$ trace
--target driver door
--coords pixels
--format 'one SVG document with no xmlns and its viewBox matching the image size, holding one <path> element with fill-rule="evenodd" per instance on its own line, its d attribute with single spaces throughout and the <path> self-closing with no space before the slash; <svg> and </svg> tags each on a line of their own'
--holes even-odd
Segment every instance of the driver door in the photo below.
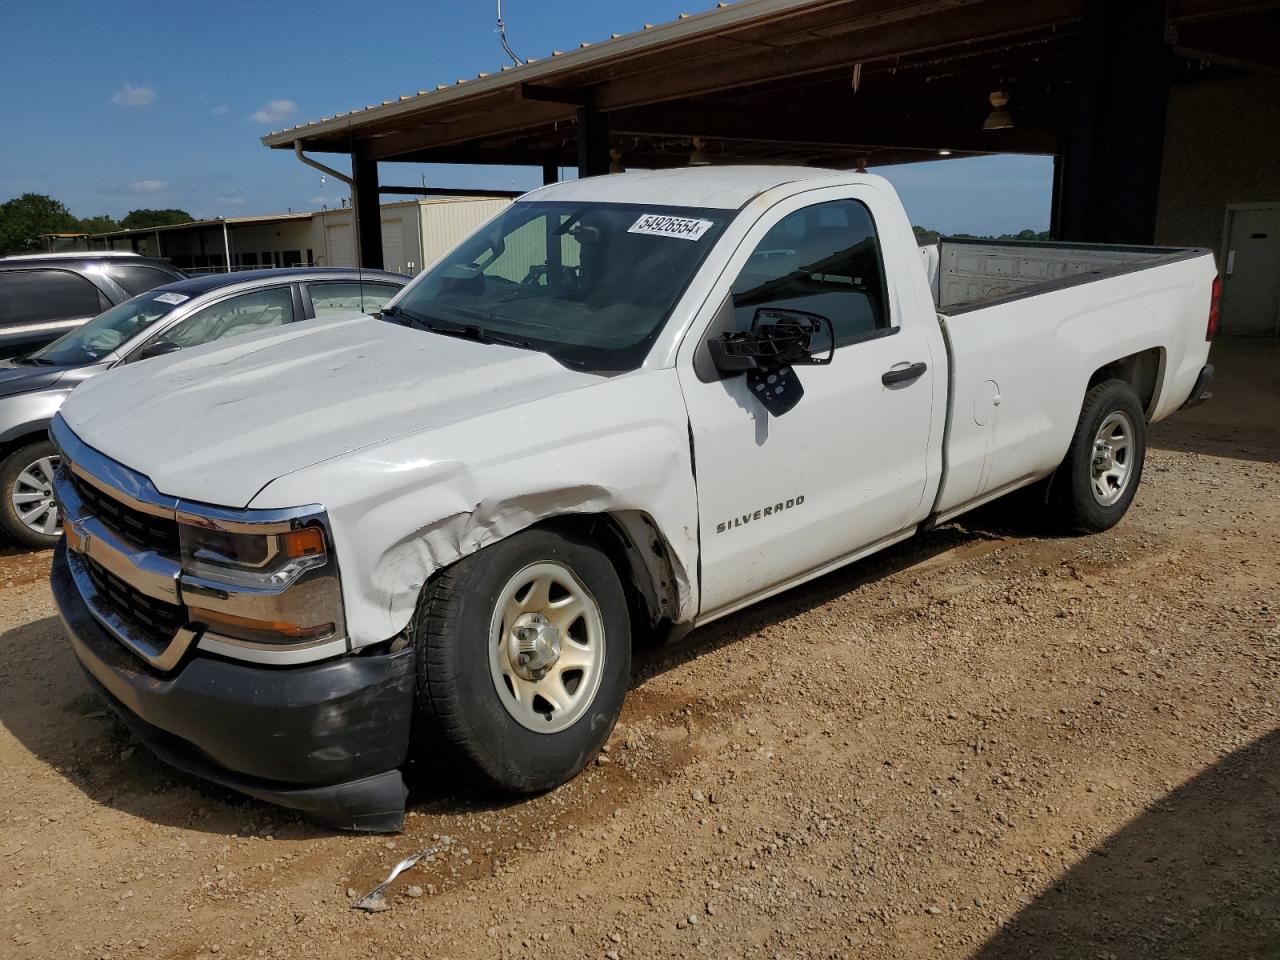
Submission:
<svg viewBox="0 0 1280 960">
<path fill-rule="evenodd" d="M 876 543 L 909 531 L 922 518 L 935 365 L 920 325 L 902 326 L 899 299 L 886 277 L 876 228 L 868 207 L 846 188 L 810 192 L 781 203 L 755 225 L 732 259 L 708 303 L 722 305 L 697 336 L 697 324 L 682 347 L 679 373 L 689 413 L 696 464 L 701 550 L 701 617 L 723 611 L 740 601 L 814 573 Z M 794 367 L 805 392 L 795 407 L 780 417 L 770 415 L 748 390 L 745 375 L 723 375 L 711 364 L 705 341 L 729 329 L 750 330 L 758 310 L 769 307 L 808 311 L 831 319 L 836 345 L 830 365 Z M 881 379 L 888 370 L 924 361 L 927 371 L 913 380 L 887 385 Z"/>
</svg>

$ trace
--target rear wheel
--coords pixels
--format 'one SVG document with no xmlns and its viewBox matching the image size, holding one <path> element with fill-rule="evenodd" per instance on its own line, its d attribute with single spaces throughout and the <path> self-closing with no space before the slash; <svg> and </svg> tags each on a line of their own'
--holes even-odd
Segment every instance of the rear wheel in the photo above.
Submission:
<svg viewBox="0 0 1280 960">
<path fill-rule="evenodd" d="M 61 533 L 60 512 L 53 491 L 53 476 L 59 460 L 55 449 L 50 442 L 43 440 L 28 444 L 12 452 L 0 462 L 0 489 L 3 499 L 0 505 L 0 530 L 12 540 L 27 546 L 49 548 L 55 546 Z"/>
<path fill-rule="evenodd" d="M 630 622 L 623 590 L 613 565 L 596 545 L 567 531 L 533 530 L 512 536 L 457 563 L 428 583 L 414 620 L 418 654 L 418 705 L 424 721 L 415 734 L 415 748 L 425 760 L 443 738 L 488 784 L 505 791 L 525 793 L 547 790 L 572 778 L 594 757 L 609 735 L 620 712 L 630 671 Z"/>
<path fill-rule="evenodd" d="M 1066 525 L 1081 532 L 1100 532 L 1114 526 L 1125 515 L 1137 491 L 1144 467 L 1146 421 L 1140 400 L 1129 384 L 1120 380 L 1108 380 L 1092 388 L 1086 396 L 1069 452 L 1053 481 L 1053 498 L 1058 514 Z"/>
</svg>

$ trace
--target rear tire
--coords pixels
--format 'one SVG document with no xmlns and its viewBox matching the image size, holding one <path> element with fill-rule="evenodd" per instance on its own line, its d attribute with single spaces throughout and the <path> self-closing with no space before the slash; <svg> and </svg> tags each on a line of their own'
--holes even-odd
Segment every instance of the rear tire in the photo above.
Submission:
<svg viewBox="0 0 1280 960">
<path fill-rule="evenodd" d="M 58 453 L 49 441 L 42 440 L 22 446 L 0 461 L 0 532 L 16 543 L 37 548 L 53 548 L 61 535 L 60 510 L 53 498 L 53 471 L 58 461 Z"/>
<path fill-rule="evenodd" d="M 538 529 L 522 532 L 459 561 L 428 582 L 415 616 L 414 637 L 418 658 L 417 703 L 421 717 L 414 734 L 414 751 L 424 762 L 440 749 L 440 738 L 488 785 L 506 792 L 535 794 L 569 781 L 594 758 L 616 724 L 629 680 L 631 652 L 630 621 L 622 585 L 610 560 L 595 544 L 570 532 Z"/>
<path fill-rule="evenodd" d="M 1071 530 L 1087 533 L 1102 532 L 1114 526 L 1126 513 L 1137 491 L 1144 467 L 1146 443 L 1146 419 L 1140 400 L 1128 382 L 1113 379 L 1097 384 L 1087 393 L 1068 454 L 1051 482 L 1051 501 L 1059 520 Z"/>
</svg>

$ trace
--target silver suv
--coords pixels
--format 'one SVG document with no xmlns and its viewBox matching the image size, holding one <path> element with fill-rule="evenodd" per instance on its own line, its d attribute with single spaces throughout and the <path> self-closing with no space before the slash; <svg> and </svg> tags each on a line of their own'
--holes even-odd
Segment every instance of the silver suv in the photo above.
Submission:
<svg viewBox="0 0 1280 960">
<path fill-rule="evenodd" d="M 146 258 L 131 253 L 106 251 L 97 253 L 64 253 L 23 255 L 0 258 L 0 357 L 9 357 L 28 352 L 57 338 L 107 309 L 157 286 L 183 279 L 186 275 L 163 260 Z"/>
</svg>

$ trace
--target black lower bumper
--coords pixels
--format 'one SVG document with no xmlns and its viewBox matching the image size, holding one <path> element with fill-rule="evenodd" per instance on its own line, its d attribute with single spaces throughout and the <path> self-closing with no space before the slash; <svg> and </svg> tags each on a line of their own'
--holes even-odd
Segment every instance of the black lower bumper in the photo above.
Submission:
<svg viewBox="0 0 1280 960">
<path fill-rule="evenodd" d="M 158 757 L 177 768 L 253 796 L 294 809 L 343 829 L 393 832 L 403 826 L 406 792 L 399 768 L 406 758 L 413 702 L 414 662 L 412 651 L 362 657 L 346 657 L 306 666 L 278 668 L 263 667 L 196 655 L 168 675 L 154 672 L 110 635 L 91 614 L 70 575 L 64 540 L 56 549 L 51 576 L 52 591 L 75 652 L 96 692 Z"/>
<path fill-rule="evenodd" d="M 1183 409 L 1192 407 L 1202 404 L 1212 397 L 1209 388 L 1216 370 L 1212 364 L 1206 364 L 1201 370 L 1187 399 L 1182 406 Z"/>
</svg>

